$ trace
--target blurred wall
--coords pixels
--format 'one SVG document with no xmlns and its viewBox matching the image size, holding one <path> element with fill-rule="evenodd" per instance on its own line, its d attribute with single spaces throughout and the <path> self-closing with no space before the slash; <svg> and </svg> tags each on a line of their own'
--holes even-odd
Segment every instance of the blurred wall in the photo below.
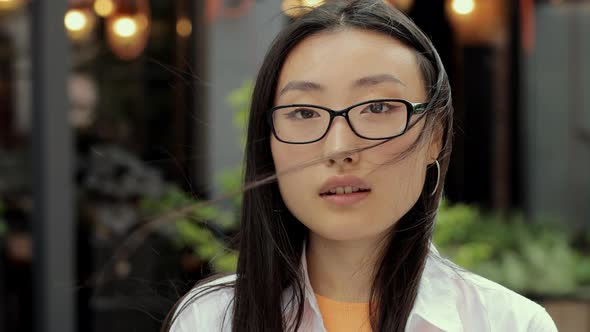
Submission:
<svg viewBox="0 0 590 332">
<path fill-rule="evenodd" d="M 575 228 L 590 228 L 590 37 L 590 3 L 554 5 L 547 4 L 538 6 L 536 10 L 536 43 L 534 52 L 525 60 L 526 67 L 525 82 L 525 149 L 528 163 L 524 172 L 527 184 L 527 208 L 534 216 L 556 218 L 565 222 Z"/>
<path fill-rule="evenodd" d="M 227 96 L 232 90 L 240 87 L 245 80 L 254 79 L 266 51 L 276 35 L 286 23 L 287 19 L 281 12 L 281 1 L 271 0 L 258 0 L 246 15 L 236 19 L 224 18 L 218 18 L 209 26 L 208 43 L 208 81 L 204 83 L 209 85 L 203 87 L 207 90 L 209 126 L 208 132 L 209 152 L 209 185 L 215 185 L 213 176 L 218 170 L 234 166 L 242 160 L 242 152 L 238 144 L 239 140 L 233 124 L 233 111 L 227 100 Z M 219 193 L 219 188 L 214 188 L 214 192 Z"/>
</svg>

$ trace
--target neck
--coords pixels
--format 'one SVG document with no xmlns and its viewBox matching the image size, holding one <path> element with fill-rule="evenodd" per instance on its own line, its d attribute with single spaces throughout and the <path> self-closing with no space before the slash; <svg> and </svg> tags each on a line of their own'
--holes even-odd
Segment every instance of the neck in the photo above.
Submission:
<svg viewBox="0 0 590 332">
<path fill-rule="evenodd" d="M 348 302 L 369 302 L 370 291 L 374 278 L 375 269 L 380 257 L 380 244 L 385 242 L 377 239 L 371 240 L 364 239 L 360 240 L 340 241 L 326 239 L 310 231 L 306 251 L 308 274 L 314 292 L 323 296 L 337 301 Z"/>
</svg>

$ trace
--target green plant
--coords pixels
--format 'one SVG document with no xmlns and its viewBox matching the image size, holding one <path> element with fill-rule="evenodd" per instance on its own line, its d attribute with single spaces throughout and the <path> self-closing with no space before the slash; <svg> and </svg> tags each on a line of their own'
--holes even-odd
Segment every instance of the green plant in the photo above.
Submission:
<svg viewBox="0 0 590 332">
<path fill-rule="evenodd" d="M 521 213 L 504 214 L 496 213 L 483 213 L 475 207 L 463 204 L 449 205 L 443 202 L 439 211 L 433 239 L 439 250 L 457 264 L 467 269 L 522 293 L 549 296 L 566 296 L 579 295 L 579 290 L 590 285 L 590 258 L 572 246 L 568 235 L 553 224 L 527 222 Z"/>
<path fill-rule="evenodd" d="M 211 230 L 217 229 L 223 233 L 233 231 L 238 224 L 237 215 L 241 205 L 242 196 L 239 192 L 242 184 L 243 168 L 241 164 L 225 169 L 214 176 L 224 195 L 231 197 L 229 209 L 205 202 L 188 194 L 176 186 L 170 186 L 164 195 L 158 199 L 144 199 L 141 204 L 141 209 L 145 215 L 158 215 L 191 205 L 197 206 L 201 203 L 207 203 L 194 209 L 186 216 L 175 220 L 175 243 L 180 247 L 189 247 L 202 260 L 210 262 L 214 270 L 220 272 L 234 272 L 237 265 L 237 252 L 227 249 L 222 239 Z M 233 124 L 239 135 L 239 143 L 242 149 L 245 145 L 245 131 L 253 85 L 252 80 L 247 80 L 237 89 L 231 92 L 226 101 L 234 108 Z"/>
<path fill-rule="evenodd" d="M 240 136 L 240 143 L 241 147 L 245 147 L 246 135 L 246 129 L 252 93 L 254 86 L 254 82 L 251 80 L 246 80 L 240 87 L 232 91 L 228 96 L 226 100 L 234 109 L 233 123 Z"/>
<path fill-rule="evenodd" d="M 235 217 L 232 211 L 223 210 L 213 205 L 206 205 L 194 209 L 187 215 L 174 220 L 174 230 L 171 236 L 177 247 L 189 247 L 201 260 L 210 262 L 214 270 L 220 272 L 234 272 L 237 262 L 237 252 L 225 249 L 224 241 L 214 234 L 213 229 L 228 230 L 232 228 L 235 223 Z M 192 197 L 187 193 L 176 186 L 172 186 L 158 199 L 144 198 L 140 204 L 141 213 L 148 218 L 168 213 L 189 206 L 198 206 L 201 201 Z"/>
</svg>

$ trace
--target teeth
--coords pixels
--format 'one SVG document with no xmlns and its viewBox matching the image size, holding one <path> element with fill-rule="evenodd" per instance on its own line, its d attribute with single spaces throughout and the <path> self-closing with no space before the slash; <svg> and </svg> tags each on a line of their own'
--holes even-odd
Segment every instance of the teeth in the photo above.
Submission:
<svg viewBox="0 0 590 332">
<path fill-rule="evenodd" d="M 339 187 L 333 188 L 329 190 L 329 193 L 334 194 L 349 194 L 351 193 L 360 191 L 361 189 L 357 187 L 351 186 L 348 186 L 344 187 Z"/>
</svg>

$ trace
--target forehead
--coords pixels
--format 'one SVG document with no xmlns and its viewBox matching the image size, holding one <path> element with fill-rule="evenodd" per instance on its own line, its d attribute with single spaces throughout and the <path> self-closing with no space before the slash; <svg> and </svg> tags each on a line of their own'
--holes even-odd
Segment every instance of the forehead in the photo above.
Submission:
<svg viewBox="0 0 590 332">
<path fill-rule="evenodd" d="M 304 81 L 316 83 L 327 88 L 325 93 L 336 92 L 341 92 L 352 89 L 352 83 L 360 78 L 375 75 L 389 74 L 397 78 L 403 83 L 398 86 L 408 98 L 419 98 L 423 91 L 422 77 L 416 59 L 415 51 L 396 39 L 381 33 L 372 31 L 350 28 L 341 30 L 325 31 L 309 36 L 302 41 L 291 51 L 282 67 L 277 87 L 277 98 L 282 98 L 278 93 L 291 81 Z M 392 81 L 384 84 L 393 85 Z"/>
</svg>

